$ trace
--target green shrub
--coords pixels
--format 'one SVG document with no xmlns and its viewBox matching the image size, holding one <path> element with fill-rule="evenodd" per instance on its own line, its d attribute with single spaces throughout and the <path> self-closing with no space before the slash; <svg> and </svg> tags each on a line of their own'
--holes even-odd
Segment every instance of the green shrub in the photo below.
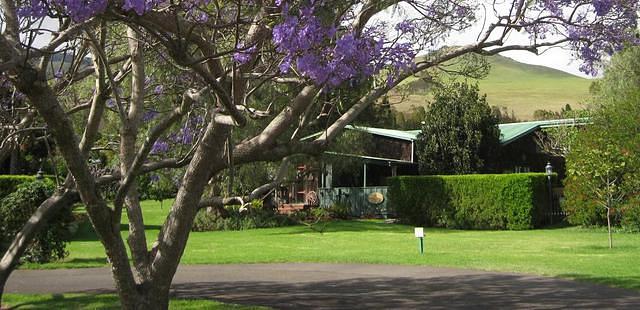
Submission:
<svg viewBox="0 0 640 310">
<path fill-rule="evenodd" d="M 295 224 L 295 221 L 284 215 L 277 214 L 272 210 L 262 208 L 262 203 L 253 201 L 242 209 L 241 206 L 230 206 L 226 207 L 222 210 L 214 208 L 207 208 L 199 210 L 195 218 L 192 228 L 193 231 L 213 231 L 236 230 L 242 230 L 260 228 L 267 228 L 287 226 Z"/>
<path fill-rule="evenodd" d="M 0 199 L 4 198 L 11 193 L 15 191 L 18 186 L 19 185 L 26 182 L 31 182 L 35 180 L 35 176 L 19 175 L 0 175 Z"/>
<path fill-rule="evenodd" d="M 198 211 L 193 223 L 192 230 L 197 232 L 202 231 L 209 231 L 224 230 L 224 222 L 223 224 L 224 219 L 218 210 L 214 208 L 206 208 Z"/>
<path fill-rule="evenodd" d="M 328 213 L 329 213 L 331 218 L 347 220 L 352 218 L 351 213 L 351 206 L 347 203 L 340 202 L 336 202 L 328 208 L 327 209 Z"/>
<path fill-rule="evenodd" d="M 547 179 L 544 174 L 528 174 L 470 175 L 442 176 L 409 176 L 389 178 L 389 206 L 402 221 L 415 225 L 433 226 L 468 229 L 509 229 L 513 230 L 526 229 L 541 226 L 545 209 L 548 204 Z"/>
<path fill-rule="evenodd" d="M 155 200 L 161 202 L 166 199 L 174 198 L 178 189 L 176 184 L 169 176 L 158 174 L 151 175 L 147 174 L 142 176 L 138 177 L 138 190 L 141 200 Z"/>
<path fill-rule="evenodd" d="M 632 232 L 640 232 L 640 197 L 636 197 L 633 199 L 631 199 L 629 203 L 624 206 L 620 209 L 621 219 L 620 223 L 622 227 L 625 231 Z"/>
<path fill-rule="evenodd" d="M 54 186 L 52 180 L 44 180 L 40 181 L 25 182 L 17 186 L 15 191 L 0 200 L 0 252 L 4 253 L 14 237 L 20 230 L 40 204 L 50 196 L 54 190 Z M 66 243 L 70 238 L 69 225 L 73 220 L 73 216 L 71 210 L 71 205 L 53 216 L 48 223 L 36 236 L 21 259 L 23 261 L 43 263 L 62 258 L 67 254 L 65 250 Z"/>
<path fill-rule="evenodd" d="M 598 204 L 595 196 L 592 191 L 586 190 L 583 182 L 575 181 L 576 177 L 569 175 L 565 180 L 564 194 L 565 198 L 562 204 L 562 208 L 567 216 L 567 221 L 573 225 L 583 225 L 587 226 L 598 225 L 606 225 L 606 210 Z"/>
</svg>

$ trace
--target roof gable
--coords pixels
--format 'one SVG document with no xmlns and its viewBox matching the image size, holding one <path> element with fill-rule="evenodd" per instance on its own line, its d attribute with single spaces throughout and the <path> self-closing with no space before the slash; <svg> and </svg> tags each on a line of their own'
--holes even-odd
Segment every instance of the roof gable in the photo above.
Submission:
<svg viewBox="0 0 640 310">
<path fill-rule="evenodd" d="M 575 118 L 570 119 L 566 119 L 548 120 L 498 124 L 500 132 L 500 143 L 505 146 L 541 128 L 547 128 L 565 126 L 569 126 L 584 125 L 590 122 L 589 118 Z M 359 131 L 376 135 L 408 141 L 416 141 L 421 130 L 400 130 L 361 126 L 347 125 L 344 129 Z M 321 131 L 317 133 L 306 137 L 301 140 L 307 140 L 320 135 Z"/>
</svg>

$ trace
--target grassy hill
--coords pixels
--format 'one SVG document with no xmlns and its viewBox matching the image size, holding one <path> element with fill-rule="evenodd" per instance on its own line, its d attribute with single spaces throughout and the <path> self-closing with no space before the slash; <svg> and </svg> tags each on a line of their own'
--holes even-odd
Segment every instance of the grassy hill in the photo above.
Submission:
<svg viewBox="0 0 640 310">
<path fill-rule="evenodd" d="M 574 108 L 580 108 L 582 103 L 589 98 L 589 87 L 592 81 L 562 71 L 542 66 L 524 64 L 503 56 L 490 56 L 487 61 L 491 64 L 490 73 L 486 78 L 478 81 L 481 93 L 486 93 L 488 102 L 491 106 L 502 106 L 515 113 L 516 117 L 525 120 L 531 119 L 535 110 L 541 109 L 558 111 L 568 103 Z M 406 112 L 413 106 L 424 106 L 429 98 L 428 87 L 425 82 L 416 77 L 402 83 L 409 88 L 409 96 L 401 103 L 393 106 L 399 111 Z"/>
</svg>

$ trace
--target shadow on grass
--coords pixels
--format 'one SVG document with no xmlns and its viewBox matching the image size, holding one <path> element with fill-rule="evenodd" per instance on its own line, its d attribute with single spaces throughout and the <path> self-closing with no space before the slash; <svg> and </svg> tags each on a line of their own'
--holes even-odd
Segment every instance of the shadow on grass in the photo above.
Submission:
<svg viewBox="0 0 640 310">
<path fill-rule="evenodd" d="M 394 232 L 401 233 L 409 231 L 408 227 L 404 225 L 392 224 L 388 224 L 370 221 L 344 220 L 326 222 L 322 233 L 341 232 Z M 317 233 L 320 231 L 312 230 L 309 226 L 301 225 L 294 225 L 284 231 L 281 228 L 269 234 L 278 235 L 290 235 L 312 233 Z M 322 228 L 323 223 L 319 223 L 314 225 L 318 229 Z"/>
<path fill-rule="evenodd" d="M 640 276 L 622 276 L 600 277 L 588 275 L 578 274 L 562 274 L 558 276 L 560 277 L 567 278 L 577 280 L 575 281 L 588 282 L 602 284 L 610 286 L 623 287 L 636 290 L 640 290 Z"/>
<path fill-rule="evenodd" d="M 613 248 L 609 248 L 608 244 L 606 243 L 609 242 L 605 239 L 606 240 L 602 240 L 601 245 L 592 245 L 580 246 L 576 249 L 592 251 L 596 251 L 604 253 L 614 253 L 627 250 L 638 249 L 638 246 L 634 246 L 626 244 L 620 245 L 616 245 L 614 244 Z"/>
<path fill-rule="evenodd" d="M 155 230 L 159 230 L 158 231 L 161 229 L 161 225 L 145 225 L 144 227 L 145 231 Z M 129 225 L 127 224 L 121 224 L 120 226 L 120 230 L 123 231 L 128 231 L 129 229 Z"/>
<path fill-rule="evenodd" d="M 379 232 L 405 234 L 409 234 L 413 235 L 413 226 L 394 223 L 385 223 L 381 221 L 361 220 L 336 220 L 327 223 L 323 233 L 342 232 Z M 312 232 L 318 233 L 317 232 L 304 225 L 296 225 L 294 231 L 293 229 L 286 231 L 277 231 L 270 234 L 275 235 L 285 235 L 304 234 Z M 459 233 L 463 231 L 460 230 L 437 228 L 426 228 L 426 233 L 447 234 Z"/>
<path fill-rule="evenodd" d="M 97 241 L 99 240 L 90 222 L 87 220 L 81 223 L 80 223 L 77 231 L 72 238 L 72 241 Z M 160 230 L 161 226 L 159 225 L 145 225 L 145 230 L 147 231 L 156 230 Z M 120 224 L 120 231 L 128 231 L 129 227 L 128 224 Z"/>
<path fill-rule="evenodd" d="M 35 295 L 23 295 L 7 294 L 5 301 L 12 306 L 8 309 L 85 309 L 89 307 L 92 309 L 120 309 L 120 304 L 117 296 L 112 294 L 106 295 L 80 294 L 65 294 Z"/>
<path fill-rule="evenodd" d="M 100 267 L 108 264 L 106 257 L 96 257 L 94 258 L 75 258 L 65 261 L 64 260 L 64 264 L 73 264 L 74 268 L 78 268 L 87 267 L 87 268 L 99 266 L 97 267 Z"/>
<path fill-rule="evenodd" d="M 107 293 L 103 292 L 97 292 L 89 294 L 47 294 L 43 295 L 19 294 L 7 294 L 6 299 L 11 307 L 6 309 L 105 309 L 121 309 L 119 298 L 112 292 Z M 222 304 L 206 299 L 171 299 L 169 309 L 210 309 L 214 310 L 245 309 L 263 309 L 256 307 L 248 307 L 231 304 Z"/>
</svg>

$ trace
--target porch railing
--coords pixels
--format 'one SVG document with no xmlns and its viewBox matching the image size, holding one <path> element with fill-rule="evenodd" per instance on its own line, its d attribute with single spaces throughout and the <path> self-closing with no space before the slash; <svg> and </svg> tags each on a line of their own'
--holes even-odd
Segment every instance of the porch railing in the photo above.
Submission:
<svg viewBox="0 0 640 310">
<path fill-rule="evenodd" d="M 390 215 L 387 206 L 387 187 L 381 186 L 374 187 L 346 187 L 324 188 L 318 189 L 320 206 L 326 208 L 338 203 L 344 204 L 350 207 L 351 215 L 355 217 L 361 217 L 365 218 L 370 217 L 379 217 L 386 218 Z M 381 203 L 376 204 L 369 201 L 369 196 L 374 193 L 378 193 L 382 194 L 383 199 Z"/>
</svg>

